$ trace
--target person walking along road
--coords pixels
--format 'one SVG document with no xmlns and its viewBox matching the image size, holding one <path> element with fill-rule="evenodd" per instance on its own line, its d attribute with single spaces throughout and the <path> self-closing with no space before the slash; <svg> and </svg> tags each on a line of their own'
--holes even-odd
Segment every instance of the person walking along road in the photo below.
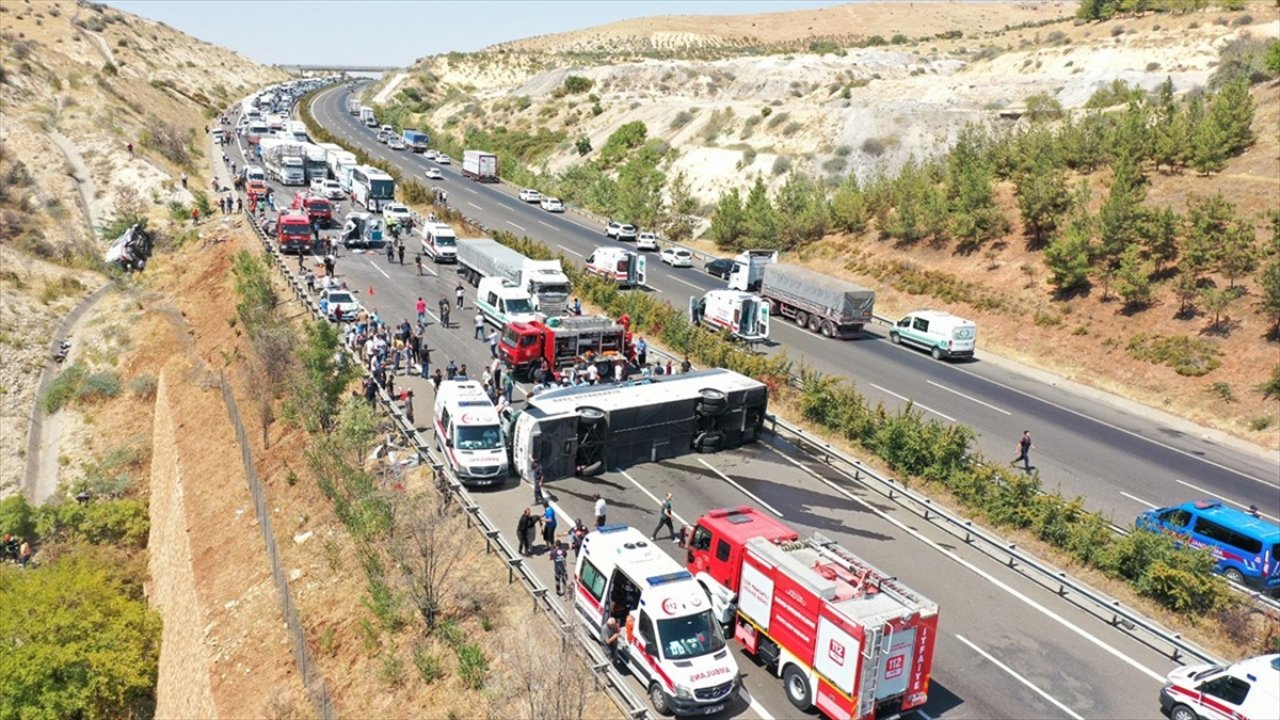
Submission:
<svg viewBox="0 0 1280 720">
<path fill-rule="evenodd" d="M 672 493 L 667 492 L 661 507 L 659 521 L 652 534 L 651 539 L 656 541 L 658 533 L 664 526 L 667 528 L 669 539 L 676 539 L 676 534 L 673 524 Z"/>
<path fill-rule="evenodd" d="M 1029 457 L 1030 450 L 1035 448 L 1032 442 L 1029 430 L 1025 430 L 1023 435 L 1018 442 L 1018 450 L 1019 454 L 1015 459 L 1010 462 L 1010 465 L 1015 465 L 1021 461 L 1024 466 L 1024 470 L 1029 474 L 1033 468 L 1030 462 Z"/>
</svg>

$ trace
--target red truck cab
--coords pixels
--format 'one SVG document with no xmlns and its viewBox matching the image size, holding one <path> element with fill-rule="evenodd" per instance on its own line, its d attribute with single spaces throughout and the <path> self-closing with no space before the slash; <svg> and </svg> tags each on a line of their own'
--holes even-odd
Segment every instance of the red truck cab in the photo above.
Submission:
<svg viewBox="0 0 1280 720">
<path fill-rule="evenodd" d="M 741 506 L 710 511 L 698 519 L 687 544 L 687 567 L 695 576 L 704 572 L 725 587 L 736 593 L 739 587 L 743 551 L 748 540 L 761 536 L 776 544 L 798 540 L 798 534 L 787 526 L 751 507 Z"/>
<path fill-rule="evenodd" d="M 320 227 L 327 228 L 334 226 L 334 221 L 331 203 L 326 198 L 303 192 L 294 193 L 291 209 L 304 211 L 310 220 L 318 223 Z"/>
<path fill-rule="evenodd" d="M 606 316 L 570 316 L 532 322 L 511 322 L 503 329 L 498 346 L 499 357 L 521 374 L 532 374 L 545 358 L 557 378 L 560 371 L 589 356 L 598 362 L 607 363 L 617 359 L 628 359 L 632 352 L 632 335 L 629 331 L 629 318 L 624 317 L 616 322 Z"/>
<path fill-rule="evenodd" d="M 313 235 L 310 221 L 305 213 L 295 210 L 291 210 L 280 215 L 277 221 L 277 236 L 280 252 L 302 254 L 311 251 Z"/>
</svg>

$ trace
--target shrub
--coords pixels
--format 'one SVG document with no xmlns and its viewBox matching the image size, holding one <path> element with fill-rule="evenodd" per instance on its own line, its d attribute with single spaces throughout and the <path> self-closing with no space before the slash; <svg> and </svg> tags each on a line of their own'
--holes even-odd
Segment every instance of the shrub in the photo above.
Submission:
<svg viewBox="0 0 1280 720">
<path fill-rule="evenodd" d="M 47 387 L 44 395 L 41 399 L 42 408 L 47 413 L 55 413 L 69 401 L 77 397 L 81 386 L 88 374 L 87 368 L 82 363 L 76 363 L 61 372 Z"/>
<path fill-rule="evenodd" d="M 444 669 L 440 657 L 427 649 L 419 647 L 413 650 L 412 659 L 424 683 L 428 685 L 444 676 Z"/>
<path fill-rule="evenodd" d="M 789 113 L 784 111 L 772 116 L 768 121 L 766 126 L 771 129 L 777 127 L 789 119 Z"/>
<path fill-rule="evenodd" d="M 1221 365 L 1221 349 L 1207 341 L 1186 336 L 1169 336 L 1138 334 L 1132 338 L 1127 347 L 1130 356 L 1156 364 L 1163 364 L 1173 368 L 1180 375 L 1196 377 L 1206 375 Z"/>
<path fill-rule="evenodd" d="M 872 157 L 878 157 L 882 155 L 886 149 L 883 141 L 878 138 L 866 138 L 860 146 L 863 153 Z"/>
<path fill-rule="evenodd" d="M 86 288 L 77 278 L 63 275 L 46 284 L 40 295 L 41 303 L 47 305 L 66 296 L 71 296 L 83 292 Z"/>
<path fill-rule="evenodd" d="M 592 80 L 584 77 L 574 75 L 566 76 L 562 86 L 567 94 L 575 94 L 584 93 L 590 90 L 594 84 Z"/>
<path fill-rule="evenodd" d="M 94 402 L 117 396 L 120 390 L 120 378 L 116 372 L 110 369 L 92 373 L 85 376 L 77 392 L 77 399 L 86 402 Z"/>
<path fill-rule="evenodd" d="M 1269 378 L 1256 386 L 1256 388 L 1262 395 L 1264 399 L 1270 399 L 1280 397 L 1280 364 L 1272 367 Z"/>
<path fill-rule="evenodd" d="M 772 174 L 776 176 L 784 174 L 790 170 L 792 166 L 792 162 L 790 158 L 784 155 L 780 155 L 776 157 L 771 170 Z"/>
<path fill-rule="evenodd" d="M 465 643 L 457 646 L 455 651 L 458 659 L 458 676 L 466 686 L 474 690 L 479 690 L 484 686 L 489 669 L 489 665 L 483 651 L 477 644 Z"/>
<path fill-rule="evenodd" d="M 688 110 L 682 110 L 673 118 L 669 126 L 670 131 L 676 131 L 688 125 L 693 119 L 694 113 Z"/>
<path fill-rule="evenodd" d="M 131 393 L 137 397 L 144 399 L 149 399 L 154 397 L 157 387 L 157 379 L 152 375 L 144 373 L 134 377 L 129 383 L 128 388 Z"/>
</svg>

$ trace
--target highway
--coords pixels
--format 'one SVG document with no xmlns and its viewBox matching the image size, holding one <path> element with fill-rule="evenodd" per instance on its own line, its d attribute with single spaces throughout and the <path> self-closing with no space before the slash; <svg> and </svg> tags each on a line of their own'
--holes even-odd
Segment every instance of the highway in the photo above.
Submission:
<svg viewBox="0 0 1280 720">
<path fill-rule="evenodd" d="M 565 528 L 571 518 L 590 519 L 593 493 L 601 493 L 609 502 L 609 518 L 650 532 L 656 523 L 660 497 L 672 491 L 679 523 L 692 524 L 702 511 L 747 503 L 775 514 L 802 534 L 818 530 L 940 604 L 941 617 L 930 699 L 919 718 L 1158 718 L 1157 692 L 1173 662 L 986 556 L 840 476 L 807 460 L 801 451 L 774 437 L 745 449 L 614 470 L 596 478 L 558 481 L 546 488 Z M 429 275 L 416 276 L 411 256 L 405 265 L 389 263 L 382 253 L 341 252 L 336 273 L 390 324 L 412 316 L 415 298 L 451 298 L 458 280 L 451 266 L 431 266 Z M 788 718 L 801 716 L 788 702 L 780 681 L 747 657 L 737 655 L 746 690 L 720 716 L 739 718 Z M 469 365 L 473 378 L 490 357 L 485 343 L 473 339 L 470 288 L 466 312 L 454 311 L 454 329 L 444 329 L 433 321 L 426 334 L 436 368 L 452 360 Z M 520 512 L 532 499 L 531 489 L 513 478 L 499 488 L 472 492 L 483 511 L 512 534 Z M 416 414 L 422 435 L 429 439 L 432 392 L 424 380 L 401 375 L 397 385 L 414 390 Z M 544 555 L 530 561 L 545 583 L 553 588 L 550 562 Z M 476 205 L 503 206 L 477 189 Z M 675 545 L 660 540 L 659 545 L 683 561 Z M 276 187 L 278 197 L 288 199 L 288 190 Z M 583 246 L 566 238 L 564 249 Z M 674 288 L 674 277 L 658 284 Z M 468 194 L 455 189 L 454 198 Z"/>
<path fill-rule="evenodd" d="M 910 400 L 915 408 L 942 422 L 962 422 L 977 431 L 977 447 L 994 462 L 1011 460 L 1023 430 L 1030 429 L 1036 446 L 1031 457 L 1047 488 L 1085 497 L 1087 507 L 1108 512 L 1123 526 L 1143 509 L 1213 496 L 1243 508 L 1255 503 L 1274 521 L 1280 513 L 1280 454 L 1243 450 L 1192 431 L 1190 423 L 1166 423 L 1159 415 L 1098 400 L 1102 393 L 1080 393 L 1040 380 L 1005 363 L 982 362 L 980 327 L 978 361 L 964 363 L 939 362 L 916 350 L 891 345 L 885 328 L 871 326 L 862 339 L 844 342 L 826 339 L 775 318 L 766 352 L 785 350 L 798 365 L 850 379 L 865 396 L 890 408 L 901 408 Z M 595 247 L 612 243 L 598 224 L 574 213 L 552 214 L 516 199 L 517 187 L 476 183 L 462 178 L 459 166 L 433 164 L 419 155 L 393 151 L 376 142 L 373 132 L 345 111 L 346 88 L 339 87 L 320 94 L 311 107 L 316 120 L 347 143 L 395 164 L 406 176 L 447 189 L 451 205 L 488 226 L 534 237 L 571 258 L 584 259 Z M 691 296 L 724 284 L 697 269 L 672 269 L 661 264 L 653 254 L 648 265 L 648 286 L 679 307 Z M 422 173 L 431 166 L 440 169 L 446 180 L 425 181 Z"/>
</svg>

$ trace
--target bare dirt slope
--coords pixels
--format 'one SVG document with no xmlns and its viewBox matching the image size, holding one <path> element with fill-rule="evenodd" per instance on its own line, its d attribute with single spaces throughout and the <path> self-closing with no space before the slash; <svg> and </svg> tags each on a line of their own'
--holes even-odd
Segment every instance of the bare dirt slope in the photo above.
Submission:
<svg viewBox="0 0 1280 720">
<path fill-rule="evenodd" d="M 202 115 L 227 104 L 252 88 L 281 79 L 282 74 L 160 24 L 99 5 L 57 0 L 0 3 L 0 217 L 0 349 L 7 361 L 0 365 L 0 497 L 16 491 L 22 474 L 30 410 L 47 345 L 62 315 L 106 280 L 93 268 L 106 243 L 91 230 L 96 222 L 113 214 L 122 199 L 143 205 L 158 222 L 167 217 L 167 202 L 191 202 L 191 194 L 180 187 L 179 177 L 185 169 L 191 189 L 207 187 Z M 134 157 L 125 147 L 134 144 Z"/>
</svg>

